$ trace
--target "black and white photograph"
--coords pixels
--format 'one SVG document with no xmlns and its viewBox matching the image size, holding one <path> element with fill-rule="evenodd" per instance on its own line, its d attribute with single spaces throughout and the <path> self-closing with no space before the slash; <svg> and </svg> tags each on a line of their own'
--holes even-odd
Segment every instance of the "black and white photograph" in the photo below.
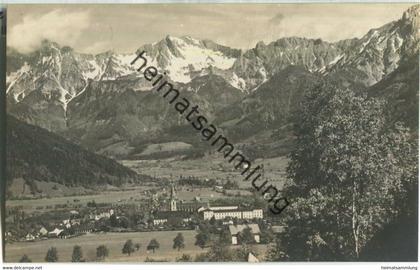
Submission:
<svg viewBox="0 0 420 270">
<path fill-rule="evenodd" d="M 387 262 L 414 266 L 403 269 L 417 269 L 418 255 L 418 183 L 420 4 L 416 2 L 398 3 L 383 2 L 243 3 L 71 3 L 3 4 L 2 9 L 1 95 L 2 171 L 2 240 L 3 262 L 12 267 L 31 263 L 48 269 L 51 263 L 92 263 L 94 270 L 109 263 L 138 265 L 173 264 L 242 263 L 269 264 L 278 269 L 295 261 L 308 266 L 315 262 L 380 263 L 370 269 L 379 269 Z"/>
</svg>

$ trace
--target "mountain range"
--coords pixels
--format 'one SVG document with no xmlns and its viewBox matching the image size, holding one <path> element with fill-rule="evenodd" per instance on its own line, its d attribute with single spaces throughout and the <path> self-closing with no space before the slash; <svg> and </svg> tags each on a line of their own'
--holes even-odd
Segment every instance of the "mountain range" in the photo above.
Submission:
<svg viewBox="0 0 420 270">
<path fill-rule="evenodd" d="M 157 42 L 140 46 L 136 53 L 122 54 L 111 51 L 95 54 L 78 53 L 68 46 L 63 46 L 51 41 L 44 41 L 39 49 L 29 54 L 22 54 L 12 48 L 7 49 L 7 112 L 24 122 L 44 128 L 92 151 L 114 158 L 135 158 L 149 144 L 176 141 L 202 147 L 194 134 L 186 132 L 182 127 L 188 124 L 164 100 L 151 90 L 150 85 L 130 63 L 140 51 L 145 50 L 151 65 L 158 67 L 177 88 L 193 102 L 199 105 L 200 111 L 220 127 L 234 142 L 246 144 L 252 150 L 257 142 L 259 149 L 267 150 L 256 153 L 254 157 L 284 155 L 293 144 L 290 115 L 299 104 L 304 91 L 323 81 L 386 100 L 391 121 L 403 121 L 416 133 L 418 129 L 418 65 L 420 14 L 420 6 L 416 5 L 407 10 L 400 19 L 368 32 L 362 37 L 334 42 L 297 37 L 285 37 L 267 44 L 259 41 L 253 49 L 245 50 L 226 47 L 209 40 L 198 40 L 188 36 L 178 37 L 168 36 Z"/>
</svg>

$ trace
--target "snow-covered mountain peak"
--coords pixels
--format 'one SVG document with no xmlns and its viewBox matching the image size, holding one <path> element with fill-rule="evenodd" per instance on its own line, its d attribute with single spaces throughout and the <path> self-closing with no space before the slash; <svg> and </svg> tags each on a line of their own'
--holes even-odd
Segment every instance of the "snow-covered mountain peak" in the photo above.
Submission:
<svg viewBox="0 0 420 270">
<path fill-rule="evenodd" d="M 139 51 L 145 50 L 152 63 L 167 74 L 173 81 L 185 83 L 189 82 L 193 79 L 195 74 L 209 67 L 214 67 L 223 70 L 231 68 L 236 59 L 236 58 L 220 49 L 213 44 L 193 38 L 189 36 L 178 37 L 168 36 L 166 38 L 157 43 L 146 45 L 139 49 Z"/>
<path fill-rule="evenodd" d="M 373 85 L 392 72 L 400 65 L 401 61 L 405 61 L 417 53 L 419 49 L 419 4 L 406 11 L 400 20 L 388 23 L 378 28 L 369 30 L 362 38 L 356 40 L 353 45 L 345 49 L 344 54 L 336 61 L 327 66 L 324 74 L 339 72 L 350 79 L 352 79 L 354 74 L 362 74 L 357 79 L 360 83 L 366 86 Z"/>
<path fill-rule="evenodd" d="M 192 37 L 187 35 L 179 37 L 168 35 L 165 39 L 166 42 L 171 42 L 178 46 L 182 46 L 181 47 L 188 45 L 202 46 L 202 45 L 201 41 Z"/>
</svg>

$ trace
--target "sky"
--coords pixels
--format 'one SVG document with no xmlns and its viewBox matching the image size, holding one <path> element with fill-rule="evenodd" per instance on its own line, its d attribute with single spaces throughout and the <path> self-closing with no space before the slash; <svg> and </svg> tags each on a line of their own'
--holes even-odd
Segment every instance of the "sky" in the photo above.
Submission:
<svg viewBox="0 0 420 270">
<path fill-rule="evenodd" d="M 142 45 L 159 41 L 168 35 L 175 36 L 187 35 L 199 39 L 208 39 L 227 46 L 244 49 L 253 48 L 259 40 L 268 43 L 283 37 L 293 36 L 322 39 L 331 42 L 354 37 L 361 37 L 369 30 L 399 19 L 404 11 L 414 4 L 381 4 L 377 3 L 365 4 L 316 4 L 178 4 L 90 5 L 86 4 L 56 5 L 8 5 L 8 45 L 24 53 L 28 53 L 38 48 L 42 40 L 46 39 L 57 42 L 62 46 L 71 46 L 77 51 L 87 53 L 98 53 L 109 50 L 124 53 L 132 53 Z"/>
</svg>

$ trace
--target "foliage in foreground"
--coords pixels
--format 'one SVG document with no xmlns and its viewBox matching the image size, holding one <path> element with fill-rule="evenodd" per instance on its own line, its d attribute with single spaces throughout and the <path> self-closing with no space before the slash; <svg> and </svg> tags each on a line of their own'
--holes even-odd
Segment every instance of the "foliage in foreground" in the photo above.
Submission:
<svg viewBox="0 0 420 270">
<path fill-rule="evenodd" d="M 295 133 L 297 137 L 296 149 L 292 152 L 288 172 L 289 178 L 285 192 L 292 203 L 287 211 L 285 219 L 288 229 L 281 239 L 277 239 L 277 245 L 271 252 L 271 260 L 325 261 L 332 260 L 359 260 L 363 250 L 375 235 L 386 225 L 399 218 L 403 212 L 407 215 L 414 215 L 417 195 L 416 187 L 418 171 L 417 162 L 417 146 L 410 138 L 410 131 L 398 123 L 390 123 L 385 117 L 384 108 L 385 104 L 379 100 L 358 96 L 349 90 L 335 90 L 332 86 L 325 85 L 307 92 L 295 120 Z"/>
</svg>

